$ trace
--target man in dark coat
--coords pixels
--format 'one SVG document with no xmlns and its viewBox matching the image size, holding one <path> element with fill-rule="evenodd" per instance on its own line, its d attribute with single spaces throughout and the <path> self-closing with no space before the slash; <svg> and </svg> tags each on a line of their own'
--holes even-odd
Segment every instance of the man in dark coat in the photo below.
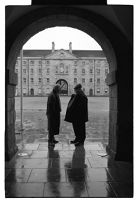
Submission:
<svg viewBox="0 0 136 201">
<path fill-rule="evenodd" d="M 59 133 L 60 123 L 60 119 L 61 105 L 59 95 L 60 89 L 60 85 L 56 84 L 53 89 L 51 93 L 49 94 L 47 102 L 47 109 L 46 113 L 48 121 L 48 141 L 50 144 L 54 144 L 58 142 L 58 141 L 55 140 L 54 135 L 58 135 Z"/>
<path fill-rule="evenodd" d="M 88 101 L 87 97 L 82 90 L 82 86 L 81 84 L 77 84 L 74 89 L 75 90 L 75 94 L 72 94 L 70 101 L 69 101 L 66 113 L 65 118 L 64 120 L 72 123 L 74 132 L 75 132 L 75 140 L 74 140 L 70 142 L 75 144 L 75 146 L 76 146 L 84 144 L 84 143 L 86 136 L 85 122 L 89 121 L 88 120 Z"/>
</svg>

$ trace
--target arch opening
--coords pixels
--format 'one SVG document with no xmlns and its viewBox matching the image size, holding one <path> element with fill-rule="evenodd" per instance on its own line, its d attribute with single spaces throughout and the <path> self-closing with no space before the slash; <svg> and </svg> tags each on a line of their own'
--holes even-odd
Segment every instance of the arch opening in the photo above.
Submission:
<svg viewBox="0 0 136 201">
<path fill-rule="evenodd" d="M 67 96 L 68 96 L 68 85 L 67 81 L 63 79 L 59 79 L 56 83 L 56 84 L 60 84 L 61 88 L 60 93 L 60 95 Z"/>
<path fill-rule="evenodd" d="M 46 18 L 42 18 L 36 22 L 35 22 L 30 25 L 20 33 L 18 37 L 14 43 L 9 54 L 8 61 L 8 69 L 14 69 L 15 63 L 20 50 L 29 38 L 37 33 L 43 29 L 55 26 L 68 26 L 79 29 L 86 33 L 92 37 L 99 43 L 102 48 L 103 49 L 108 61 L 109 65 L 109 71 L 111 72 L 115 71 L 117 67 L 116 63 L 116 59 L 114 51 L 110 43 L 106 37 L 101 30 L 92 23 L 89 22 L 76 16 L 58 15 L 58 17 L 56 20 L 56 16 L 51 15 L 53 16 Z M 116 95 L 116 100 L 117 98 L 117 93 Z M 110 87 L 110 91 L 111 93 L 111 89 Z M 92 96 L 92 92 L 91 90 L 91 94 Z M 110 96 L 111 98 L 111 94 L 110 92 Z"/>
</svg>

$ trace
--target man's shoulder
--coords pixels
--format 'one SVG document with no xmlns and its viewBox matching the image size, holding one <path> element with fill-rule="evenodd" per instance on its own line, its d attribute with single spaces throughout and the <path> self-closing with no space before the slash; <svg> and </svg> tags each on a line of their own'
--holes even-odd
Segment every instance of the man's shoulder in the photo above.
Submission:
<svg viewBox="0 0 136 201">
<path fill-rule="evenodd" d="M 83 93 L 79 93 L 81 94 L 77 94 L 77 97 L 84 98 L 84 99 L 88 99 L 86 95 Z"/>
<path fill-rule="evenodd" d="M 53 98 L 54 96 L 53 92 L 51 92 L 48 96 L 48 98 Z"/>
<path fill-rule="evenodd" d="M 72 98 L 76 96 L 76 94 L 72 94 L 71 97 Z"/>
</svg>

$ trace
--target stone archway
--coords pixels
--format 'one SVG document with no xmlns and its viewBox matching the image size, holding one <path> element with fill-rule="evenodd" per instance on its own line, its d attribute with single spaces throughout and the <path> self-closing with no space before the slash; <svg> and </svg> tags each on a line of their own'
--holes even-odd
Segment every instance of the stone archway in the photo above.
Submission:
<svg viewBox="0 0 136 201">
<path fill-rule="evenodd" d="M 117 132 L 120 133 L 119 130 L 125 130 L 118 124 L 123 125 L 121 119 L 123 108 L 118 99 L 122 100 L 121 95 L 125 94 L 120 90 L 123 88 L 122 79 L 119 87 L 117 82 L 119 82 L 119 76 L 121 79 L 121 73 L 119 70 L 117 72 L 117 61 L 118 63 L 118 69 L 124 64 L 125 65 L 129 64 L 131 57 L 127 59 L 127 63 L 123 63 L 120 57 L 121 54 L 122 56 L 127 55 L 128 51 L 123 49 L 122 48 L 123 53 L 120 52 L 118 43 L 116 43 L 117 37 L 118 35 L 118 41 L 122 44 L 124 44 L 124 40 L 129 48 L 128 42 L 119 30 L 105 18 L 96 14 L 95 11 L 91 12 L 80 8 L 74 8 L 60 7 L 57 11 L 53 9 L 48 7 L 49 8 L 38 8 L 22 18 L 17 21 L 17 25 L 22 20 L 24 23 L 14 39 L 10 49 L 8 49 L 7 54 L 8 55 L 7 62 L 7 69 L 9 77 L 9 84 L 8 88 L 10 93 L 10 96 L 8 92 L 6 97 L 13 99 L 15 95 L 14 90 L 16 83 L 15 79 L 16 73 L 15 75 L 14 70 L 16 59 L 23 45 L 34 35 L 44 29 L 56 26 L 67 26 L 81 30 L 88 34 L 96 40 L 103 49 L 108 61 L 110 70 L 109 74 L 107 77 L 107 83 L 110 88 L 109 92 L 110 96 L 110 112 L 109 119 L 110 117 L 109 132 L 109 143 L 108 148 L 115 154 L 117 151 Z M 10 138 L 7 130 L 7 145 Z M 118 141 L 123 138 L 119 133 Z M 13 129 L 12 137 L 14 138 L 14 124 Z M 119 150 L 125 150 L 123 144 L 123 148 Z M 128 80 L 125 84 L 128 86 Z M 13 91 L 12 98 L 11 95 L 11 91 Z M 13 144 L 16 142 L 13 138 Z M 126 144 L 126 138 L 123 143 Z M 29 21 L 25 20 L 29 17 Z M 14 114 L 16 110 L 13 108 Z M 9 111 L 8 115 L 12 115 Z M 119 99 L 118 95 L 120 95 L 120 99 Z M 120 106 L 120 110 L 118 109 Z M 14 150 L 11 151 L 14 152 Z"/>
<path fill-rule="evenodd" d="M 19 34 L 12 47 L 12 51 L 10 51 L 8 59 L 8 69 L 10 68 L 14 69 L 14 62 L 16 62 L 16 59 L 18 55 L 19 51 L 25 43 L 26 42 L 34 35 L 40 31 L 46 28 L 57 26 L 68 26 L 70 27 L 79 29 L 83 31 L 88 34 L 96 40 L 103 49 L 108 61 L 109 65 L 110 72 L 116 70 L 117 65 L 116 64 L 116 59 L 114 51 L 111 44 L 108 39 L 99 28 L 92 23 L 81 18 L 76 16 L 70 15 L 72 16 L 66 15 L 62 15 L 58 14 L 56 19 L 56 15 L 52 15 L 47 17 L 48 18 L 45 17 L 31 24 Z M 117 94 L 115 94 L 116 99 L 117 98 Z"/>
<path fill-rule="evenodd" d="M 65 95 L 63 96 L 68 95 L 68 85 L 67 81 L 63 79 L 59 79 L 56 83 L 56 84 L 60 84 L 61 88 L 60 93 L 60 95 Z"/>
</svg>

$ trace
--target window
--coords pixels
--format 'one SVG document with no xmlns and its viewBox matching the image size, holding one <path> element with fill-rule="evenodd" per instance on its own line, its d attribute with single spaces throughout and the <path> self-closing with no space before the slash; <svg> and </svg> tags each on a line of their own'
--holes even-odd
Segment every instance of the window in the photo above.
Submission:
<svg viewBox="0 0 136 201">
<path fill-rule="evenodd" d="M 47 74 L 51 73 L 50 72 L 50 69 L 48 67 L 47 69 Z"/>
<path fill-rule="evenodd" d="M 82 82 L 84 85 L 85 81 L 85 78 L 82 78 Z"/>
<path fill-rule="evenodd" d="M 33 77 L 32 79 L 31 77 L 31 83 L 35 82 L 34 81 Z"/>
<path fill-rule="evenodd" d="M 23 73 L 26 74 L 26 69 L 23 69 Z"/>
<path fill-rule="evenodd" d="M 39 79 L 39 83 L 41 83 L 42 79 L 40 77 Z"/>
<path fill-rule="evenodd" d="M 75 75 L 77 73 L 77 69 L 75 67 L 74 71 Z"/>
<path fill-rule="evenodd" d="M 100 69 L 96 69 L 97 75 L 100 75 Z"/>
<path fill-rule="evenodd" d="M 78 83 L 77 82 L 77 78 L 74 78 L 74 84 Z"/>
<path fill-rule="evenodd" d="M 108 63 L 109 62 L 105 61 L 105 67 L 108 67 Z"/>
<path fill-rule="evenodd" d="M 77 61 L 75 59 L 74 63 L 75 67 L 77 65 Z"/>
<path fill-rule="evenodd" d="M 58 73 L 58 66 L 56 66 L 56 73 Z"/>
<path fill-rule="evenodd" d="M 49 77 L 48 79 L 47 77 L 47 83 L 51 82 L 50 81 Z"/>
<path fill-rule="evenodd" d="M 90 82 L 93 82 L 93 80 L 94 79 L 90 78 Z"/>
<path fill-rule="evenodd" d="M 93 60 L 91 60 L 93 59 L 89 60 L 90 64 L 93 64 Z"/>
<path fill-rule="evenodd" d="M 82 61 L 82 65 L 85 65 L 85 61 Z"/>
<path fill-rule="evenodd" d="M 103 90 L 106 92 L 104 93 L 108 93 L 108 89 Z"/>
<path fill-rule="evenodd" d="M 64 55 L 63 51 L 62 53 L 61 51 L 60 56 L 63 57 Z"/>
<path fill-rule="evenodd" d="M 64 73 L 64 64 L 62 62 L 60 65 L 60 72 L 63 73 Z"/>
<path fill-rule="evenodd" d="M 85 74 L 85 69 L 82 69 L 82 74 Z"/>
<path fill-rule="evenodd" d="M 97 78 L 97 84 L 100 84 L 100 78 Z"/>
<path fill-rule="evenodd" d="M 26 95 L 27 91 L 26 88 L 23 88 L 23 95 Z"/>
<path fill-rule="evenodd" d="M 95 63 L 96 66 L 99 67 L 101 66 L 101 61 L 100 60 L 96 60 Z"/>
<path fill-rule="evenodd" d="M 32 75 L 34 72 L 34 71 L 31 67 L 30 71 Z"/>
<path fill-rule="evenodd" d="M 93 69 L 91 67 L 90 71 L 91 75 L 93 73 Z"/>
<path fill-rule="evenodd" d="M 42 72 L 42 69 L 40 67 L 39 69 L 39 74 L 43 73 Z"/>
<path fill-rule="evenodd" d="M 49 65 L 50 63 L 49 59 L 48 61 L 47 59 L 46 64 Z"/>
<path fill-rule="evenodd" d="M 18 65 L 19 61 L 18 63 L 18 59 L 16 62 L 16 65 Z"/>
<path fill-rule="evenodd" d="M 66 73 L 68 73 L 68 66 L 66 66 Z"/>
<path fill-rule="evenodd" d="M 97 93 L 100 93 L 100 88 L 97 88 Z"/>
<path fill-rule="evenodd" d="M 15 72 L 18 73 L 18 69 L 16 69 Z"/>
<path fill-rule="evenodd" d="M 38 61 L 39 65 L 41 65 L 41 60 Z"/>
<path fill-rule="evenodd" d="M 23 83 L 26 84 L 26 78 L 23 78 Z"/>
<path fill-rule="evenodd" d="M 105 74 L 107 77 L 108 71 L 108 69 L 105 69 Z"/>
<path fill-rule="evenodd" d="M 40 95 L 42 91 L 41 90 L 39 87 L 38 92 L 39 96 Z"/>
<path fill-rule="evenodd" d="M 30 60 L 30 65 L 34 65 L 34 61 L 32 60 Z"/>
<path fill-rule="evenodd" d="M 27 61 L 23 60 L 23 65 L 26 65 L 27 63 Z"/>
</svg>

